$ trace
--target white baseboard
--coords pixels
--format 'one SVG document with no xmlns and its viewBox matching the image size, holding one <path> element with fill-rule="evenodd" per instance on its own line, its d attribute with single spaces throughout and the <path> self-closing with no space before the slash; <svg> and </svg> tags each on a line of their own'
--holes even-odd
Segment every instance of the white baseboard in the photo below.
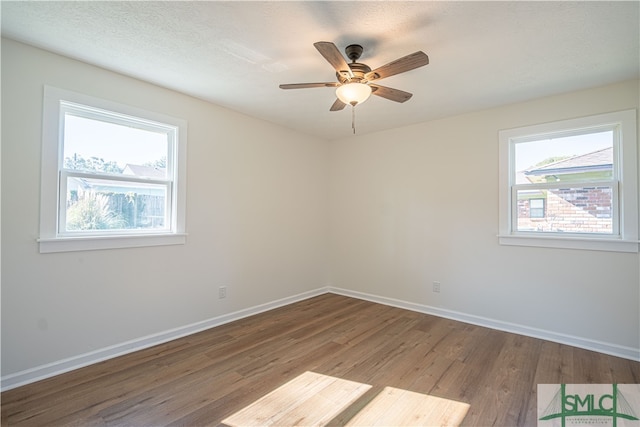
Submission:
<svg viewBox="0 0 640 427">
<path fill-rule="evenodd" d="M 640 349 L 622 346 L 525 326 L 415 303 L 349 290 L 328 286 L 303 293 L 216 317 L 199 322 L 121 343 L 5 376 L 0 379 L 0 390 L 4 391 L 64 373 L 106 360 L 147 348 L 260 313 L 327 293 L 332 293 L 450 319 L 489 328 L 552 341 L 640 362 Z"/>
<path fill-rule="evenodd" d="M 475 325 L 559 343 L 640 362 L 640 348 L 633 348 L 550 331 L 473 315 L 411 302 L 333 287 L 329 287 L 328 292 L 378 303 L 458 321 Z"/>
<path fill-rule="evenodd" d="M 4 391 L 51 377 L 106 360 L 137 351 L 157 345 L 247 317 L 327 293 L 329 289 L 325 287 L 270 302 L 213 318 L 125 342 L 93 351 L 1 377 L 0 382 L 0 390 Z"/>
</svg>

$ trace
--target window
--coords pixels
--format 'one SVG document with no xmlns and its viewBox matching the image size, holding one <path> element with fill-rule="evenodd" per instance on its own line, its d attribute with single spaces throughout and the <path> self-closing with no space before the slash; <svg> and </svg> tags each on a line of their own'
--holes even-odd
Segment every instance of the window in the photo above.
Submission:
<svg viewBox="0 0 640 427">
<path fill-rule="evenodd" d="M 638 214 L 636 114 L 635 110 L 624 111 L 515 129 L 500 131 L 500 244 L 634 252 L 638 252 Z"/>
<path fill-rule="evenodd" d="M 185 243 L 185 198 L 186 122 L 173 118 L 46 86 L 43 116 L 43 145 L 40 252 L 51 252 L 176 244 Z"/>
</svg>

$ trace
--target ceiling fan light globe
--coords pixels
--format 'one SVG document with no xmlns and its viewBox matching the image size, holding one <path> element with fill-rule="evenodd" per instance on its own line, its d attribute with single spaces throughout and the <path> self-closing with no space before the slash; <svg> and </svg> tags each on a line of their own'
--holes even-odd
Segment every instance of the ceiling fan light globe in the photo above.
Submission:
<svg viewBox="0 0 640 427">
<path fill-rule="evenodd" d="M 336 90 L 336 96 L 344 103 L 350 105 L 354 105 L 359 104 L 367 100 L 371 94 L 372 90 L 370 86 L 363 83 L 354 82 L 352 83 L 346 83 L 340 86 Z"/>
</svg>

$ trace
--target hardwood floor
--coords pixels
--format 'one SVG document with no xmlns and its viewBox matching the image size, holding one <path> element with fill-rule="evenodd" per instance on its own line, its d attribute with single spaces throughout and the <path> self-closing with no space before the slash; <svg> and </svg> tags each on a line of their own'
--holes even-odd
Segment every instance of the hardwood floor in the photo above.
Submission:
<svg viewBox="0 0 640 427">
<path fill-rule="evenodd" d="M 94 426 L 194 426 L 217 425 L 225 418 L 302 373 L 310 371 L 374 386 L 353 407 L 363 406 L 387 386 L 469 403 L 470 407 L 462 426 L 512 426 L 537 425 L 536 386 L 540 383 L 640 383 L 640 363 L 559 344 L 503 332 L 333 294 L 326 294 L 131 354 L 2 393 L 2 425 L 46 426 L 63 425 Z M 343 412 L 331 424 L 338 425 L 345 423 L 357 408 Z"/>
</svg>

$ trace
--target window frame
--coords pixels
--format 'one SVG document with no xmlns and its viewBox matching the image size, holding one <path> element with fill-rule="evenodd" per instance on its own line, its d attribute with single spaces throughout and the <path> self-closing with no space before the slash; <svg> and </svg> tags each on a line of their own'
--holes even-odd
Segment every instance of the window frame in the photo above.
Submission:
<svg viewBox="0 0 640 427">
<path fill-rule="evenodd" d="M 638 182 L 636 109 L 596 115 L 504 130 L 499 131 L 499 237 L 500 245 L 509 245 L 626 252 L 639 252 L 638 229 Z M 525 186 L 516 184 L 515 155 L 515 144 L 553 137 L 560 137 L 595 132 L 607 128 L 615 128 L 613 146 L 614 163 L 613 178 L 607 181 L 589 182 L 587 186 L 595 186 L 599 184 L 612 187 L 612 234 L 562 233 L 527 231 L 517 231 L 515 227 L 517 220 L 517 190 L 522 190 Z M 541 183 L 534 187 L 547 189 L 559 187 L 551 183 Z M 570 185 L 581 187 L 588 183 L 579 181 Z M 566 188 L 567 182 L 561 185 Z"/>
<path fill-rule="evenodd" d="M 70 91 L 45 85 L 43 101 L 42 156 L 41 182 L 40 231 L 38 240 L 40 253 L 124 248 L 182 244 L 186 243 L 186 158 L 187 124 L 185 120 Z M 152 180 L 129 177 L 124 178 L 106 173 L 90 173 L 91 177 L 98 179 L 123 180 L 135 182 L 166 185 L 167 189 L 167 207 L 170 211 L 169 217 L 170 221 L 165 229 L 135 230 L 114 230 L 79 232 L 70 232 L 62 229 L 65 212 L 62 212 L 66 203 L 66 180 L 67 176 L 88 175 L 82 171 L 72 171 L 64 169 L 64 119 L 67 112 L 84 117 L 119 124 L 126 122 L 142 129 L 165 129 L 172 132 L 169 143 L 167 160 L 173 171 L 173 176 L 167 176 L 165 180 Z"/>
</svg>

